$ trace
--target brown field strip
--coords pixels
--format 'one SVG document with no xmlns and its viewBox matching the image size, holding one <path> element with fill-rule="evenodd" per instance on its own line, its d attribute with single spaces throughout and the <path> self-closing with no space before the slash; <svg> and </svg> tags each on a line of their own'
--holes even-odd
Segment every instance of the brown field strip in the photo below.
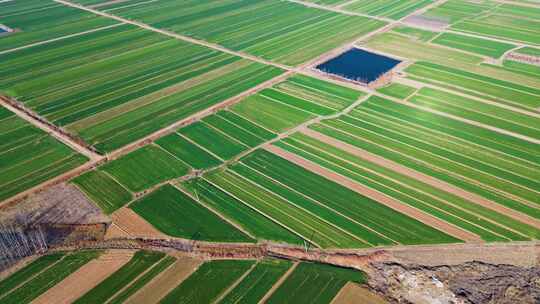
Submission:
<svg viewBox="0 0 540 304">
<path fill-rule="evenodd" d="M 481 206 L 495 211 L 532 226 L 540 229 L 540 220 L 531 217 L 518 211 L 513 210 L 484 198 L 442 181 L 398 164 L 392 161 L 371 153 L 362 149 L 310 129 L 305 128 L 300 131 L 306 135 L 336 147 L 346 152 L 365 160 L 394 171 L 409 177 L 423 182 L 431 186 L 442 190 L 472 202 Z"/>
<path fill-rule="evenodd" d="M 481 238 L 477 235 L 462 229 L 417 209 L 399 202 L 379 192 L 350 180 L 343 176 L 321 167 L 314 163 L 294 154 L 272 145 L 265 147 L 266 150 L 290 161 L 310 171 L 335 182 L 356 192 L 362 195 L 372 199 L 386 206 L 436 229 L 453 236 L 466 242 L 482 242 Z"/>
<path fill-rule="evenodd" d="M 86 264 L 59 283 L 40 296 L 31 303 L 36 304 L 46 304 L 53 303 L 58 304 L 71 303 L 86 293 L 123 266 L 132 258 L 134 252 L 123 250 L 110 250 Z"/>
<path fill-rule="evenodd" d="M 351 304 L 355 303 L 370 304 L 384 304 L 389 303 L 378 295 L 359 285 L 351 282 L 348 282 L 339 292 L 336 296 L 332 301 L 331 304 Z"/>
<path fill-rule="evenodd" d="M 150 224 L 129 208 L 121 208 L 115 212 L 111 215 L 113 223 L 121 230 L 127 233 L 131 237 L 144 237 L 163 238 L 167 238 L 169 237 L 162 233 Z"/>
<path fill-rule="evenodd" d="M 176 262 L 161 273 L 150 282 L 142 288 L 125 302 L 127 304 L 150 304 L 157 303 L 165 296 L 187 278 L 202 264 L 202 260 L 180 256 Z"/>
</svg>

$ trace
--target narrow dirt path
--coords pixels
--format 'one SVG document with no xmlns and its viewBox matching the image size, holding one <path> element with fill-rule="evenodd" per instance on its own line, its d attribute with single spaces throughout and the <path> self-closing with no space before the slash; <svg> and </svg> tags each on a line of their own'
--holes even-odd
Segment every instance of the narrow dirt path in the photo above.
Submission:
<svg viewBox="0 0 540 304">
<path fill-rule="evenodd" d="M 61 304 L 66 304 L 71 303 L 92 289 L 109 276 L 119 269 L 129 261 L 133 255 L 133 251 L 119 250 L 110 250 L 97 258 L 89 262 L 63 280 L 33 301 L 32 304 L 46 304 L 50 303 Z"/>
<path fill-rule="evenodd" d="M 469 242 L 482 242 L 481 238 L 477 235 L 462 229 L 424 212 L 417 209 L 401 203 L 379 192 L 352 181 L 345 177 L 328 170 L 317 165 L 294 154 L 272 145 L 264 148 L 268 151 L 286 159 L 310 171 L 335 182 L 352 190 L 362 195 L 372 199 L 386 206 L 421 222 L 438 230 L 446 233 L 464 241 Z"/>
<path fill-rule="evenodd" d="M 31 124 L 39 128 L 48 134 L 54 137 L 61 142 L 65 144 L 71 148 L 79 153 L 84 155 L 90 159 L 90 160 L 95 161 L 102 159 L 102 156 L 89 149 L 89 148 L 82 145 L 73 140 L 70 136 L 65 133 L 61 132 L 51 124 L 44 123 L 45 119 L 35 117 L 29 114 L 31 111 L 24 108 L 20 105 L 15 106 L 13 102 L 4 97 L 0 96 L 0 105 L 15 113 L 19 117 L 25 120 Z"/>
<path fill-rule="evenodd" d="M 304 134 L 336 147 L 358 157 L 406 176 L 423 182 L 429 185 L 462 198 L 486 208 L 490 209 L 537 228 L 540 229 L 540 221 L 527 215 L 496 203 L 475 194 L 471 193 L 442 181 L 409 168 L 403 166 L 392 161 L 341 141 L 310 129 L 305 129 L 301 131 Z"/>
</svg>

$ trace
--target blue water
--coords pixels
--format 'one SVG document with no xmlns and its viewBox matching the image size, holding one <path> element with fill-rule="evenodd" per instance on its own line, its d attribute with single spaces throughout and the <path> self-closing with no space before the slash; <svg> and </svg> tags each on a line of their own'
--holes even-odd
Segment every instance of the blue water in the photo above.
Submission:
<svg viewBox="0 0 540 304">
<path fill-rule="evenodd" d="M 355 48 L 353 48 L 328 61 L 317 66 L 316 68 L 324 72 L 337 75 L 348 79 L 365 83 L 369 83 L 399 64 L 401 61 L 391 58 Z"/>
<path fill-rule="evenodd" d="M 2 28 L 0 28 L 0 33 L 1 33 L 8 32 Z"/>
</svg>

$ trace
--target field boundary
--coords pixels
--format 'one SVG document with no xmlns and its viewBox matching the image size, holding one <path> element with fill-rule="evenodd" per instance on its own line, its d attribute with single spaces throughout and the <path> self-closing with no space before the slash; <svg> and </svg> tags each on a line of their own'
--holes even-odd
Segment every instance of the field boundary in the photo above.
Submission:
<svg viewBox="0 0 540 304">
<path fill-rule="evenodd" d="M 435 229 L 453 236 L 466 242 L 482 242 L 479 236 L 417 209 L 399 202 L 377 191 L 355 182 L 343 176 L 328 170 L 285 150 L 275 146 L 268 146 L 264 148 L 270 152 L 286 159 L 308 170 L 348 188 L 362 195 L 370 198 L 381 204 L 409 217 L 417 220 Z M 319 169 L 315 172 L 312 167 Z"/>
</svg>

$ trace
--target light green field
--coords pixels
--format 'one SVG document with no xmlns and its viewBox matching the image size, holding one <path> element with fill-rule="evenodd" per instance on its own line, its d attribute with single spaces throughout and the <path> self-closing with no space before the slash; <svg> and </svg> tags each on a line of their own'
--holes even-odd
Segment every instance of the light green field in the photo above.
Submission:
<svg viewBox="0 0 540 304">
<path fill-rule="evenodd" d="M 184 163 L 157 146 L 152 145 L 148 145 L 125 155 L 120 158 L 106 164 L 100 168 L 115 178 L 120 183 L 132 192 L 137 192 L 142 191 L 169 179 L 177 178 L 188 173 L 189 167 Z"/>
</svg>

